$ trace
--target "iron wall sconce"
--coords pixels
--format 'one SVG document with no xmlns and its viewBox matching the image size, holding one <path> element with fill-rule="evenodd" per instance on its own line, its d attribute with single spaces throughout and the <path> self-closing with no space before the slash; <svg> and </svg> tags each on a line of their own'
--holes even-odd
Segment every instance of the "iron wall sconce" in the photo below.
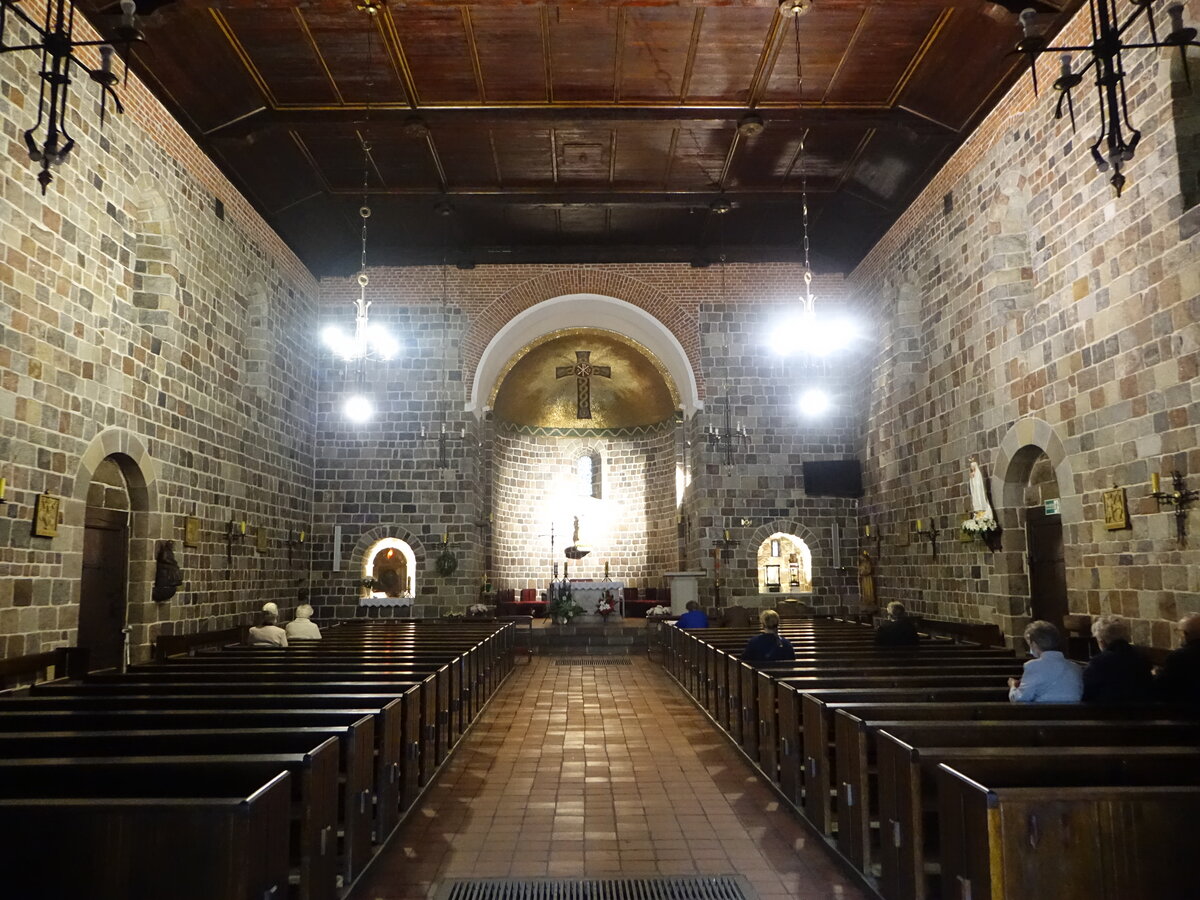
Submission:
<svg viewBox="0 0 1200 900">
<path fill-rule="evenodd" d="M 241 541 L 245 539 L 247 531 L 246 520 L 231 520 L 227 524 L 226 532 L 227 554 L 227 561 L 232 564 L 233 557 L 233 549 L 235 541 Z"/>
<path fill-rule="evenodd" d="M 927 539 L 930 544 L 932 556 L 935 560 L 938 556 L 937 539 L 937 529 L 935 520 L 916 519 L 916 529 L 917 536 Z"/>
<path fill-rule="evenodd" d="M 1187 509 L 1190 504 L 1200 498 L 1200 491 L 1187 489 L 1182 474 L 1177 470 L 1171 473 L 1172 482 L 1170 491 L 1160 491 L 1160 477 L 1158 473 L 1151 473 L 1151 496 L 1156 500 L 1160 510 L 1166 505 L 1174 507 L 1178 543 L 1182 546 L 1186 539 L 1186 529 Z"/>
</svg>

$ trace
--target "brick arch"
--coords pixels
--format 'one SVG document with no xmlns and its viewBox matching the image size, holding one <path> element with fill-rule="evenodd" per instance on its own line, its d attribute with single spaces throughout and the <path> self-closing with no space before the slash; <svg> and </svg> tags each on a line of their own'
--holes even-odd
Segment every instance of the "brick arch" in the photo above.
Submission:
<svg viewBox="0 0 1200 900">
<path fill-rule="evenodd" d="M 700 359 L 700 340 L 697 318 L 684 310 L 668 294 L 640 280 L 610 270 L 579 267 L 558 270 L 531 278 L 499 296 L 472 321 L 463 337 L 463 379 L 468 401 L 478 401 L 471 392 L 476 370 L 489 344 L 501 329 L 516 316 L 543 302 L 567 295 L 592 294 L 618 299 L 637 307 L 663 325 L 682 346 L 695 380 L 697 397 L 702 399 L 705 395 Z M 686 385 L 677 385 L 682 395 Z"/>
<path fill-rule="evenodd" d="M 109 456 L 120 456 L 119 464 L 126 479 L 132 511 L 157 513 L 159 504 L 158 467 L 140 436 L 124 428 L 112 427 L 102 431 L 93 438 L 81 457 L 72 492 L 71 499 L 86 504 L 89 488 L 98 467 Z"/>
<path fill-rule="evenodd" d="M 418 570 L 412 575 L 427 574 L 434 558 L 420 536 L 413 533 L 402 525 L 394 524 L 377 526 L 361 533 L 356 540 L 352 553 L 352 563 L 356 570 L 361 567 L 362 561 L 368 549 L 381 540 L 387 538 L 395 538 L 405 542 L 412 549 Z"/>
</svg>

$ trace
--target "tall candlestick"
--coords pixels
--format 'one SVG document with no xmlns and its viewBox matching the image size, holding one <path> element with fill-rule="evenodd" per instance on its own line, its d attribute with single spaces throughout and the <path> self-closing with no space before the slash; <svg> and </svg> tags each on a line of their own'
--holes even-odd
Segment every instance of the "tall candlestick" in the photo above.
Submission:
<svg viewBox="0 0 1200 900">
<path fill-rule="evenodd" d="M 1160 477 L 1159 473 L 1151 473 L 1151 483 L 1152 493 L 1160 493 Z"/>
</svg>

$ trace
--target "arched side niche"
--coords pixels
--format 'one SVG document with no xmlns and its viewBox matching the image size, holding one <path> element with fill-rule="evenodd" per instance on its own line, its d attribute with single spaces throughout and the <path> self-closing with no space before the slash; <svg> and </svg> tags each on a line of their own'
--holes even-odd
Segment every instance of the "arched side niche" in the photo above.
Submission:
<svg viewBox="0 0 1200 900">
<path fill-rule="evenodd" d="M 673 332 L 654 316 L 634 304 L 612 297 L 595 294 L 573 294 L 556 297 L 537 304 L 516 315 L 493 336 L 482 353 L 475 371 L 467 411 L 481 417 L 489 400 L 491 389 L 502 375 L 507 364 L 526 347 L 543 336 L 567 329 L 594 328 L 622 335 L 640 344 L 660 361 L 677 388 L 685 416 L 690 416 L 704 406 L 699 394 L 696 373 L 687 352 Z"/>
<path fill-rule="evenodd" d="M 380 585 L 373 591 L 364 590 L 364 597 L 382 600 L 412 601 L 416 593 L 416 557 L 412 548 L 407 542 L 395 537 L 385 537 L 369 545 L 361 557 L 362 579 L 374 579 Z"/>
<path fill-rule="evenodd" d="M 775 531 L 758 546 L 757 559 L 758 589 L 760 593 L 812 593 L 812 553 L 807 543 L 800 536 Z"/>
</svg>

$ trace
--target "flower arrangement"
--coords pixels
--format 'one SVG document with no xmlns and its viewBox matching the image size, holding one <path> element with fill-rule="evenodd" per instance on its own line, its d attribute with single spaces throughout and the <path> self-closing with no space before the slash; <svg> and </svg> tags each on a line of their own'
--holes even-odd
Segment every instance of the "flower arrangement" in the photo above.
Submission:
<svg viewBox="0 0 1200 900">
<path fill-rule="evenodd" d="M 979 537 L 999 531 L 999 525 L 992 516 L 981 513 L 962 521 L 961 528 L 963 533 L 972 537 Z"/>
<path fill-rule="evenodd" d="M 481 617 L 490 615 L 493 611 L 492 608 L 485 604 L 481 603 L 476 603 L 467 608 L 467 615 L 471 617 Z"/>
<path fill-rule="evenodd" d="M 550 596 L 548 611 L 554 621 L 563 623 L 567 623 L 576 616 L 584 612 L 583 608 L 576 603 L 573 599 L 569 582 L 564 581 L 551 585 Z"/>
<path fill-rule="evenodd" d="M 669 608 L 660 604 L 648 609 L 646 613 L 647 617 L 656 616 L 666 616 L 670 615 L 671 611 Z"/>
<path fill-rule="evenodd" d="M 611 591 L 604 591 L 597 604 L 596 614 L 606 619 L 616 609 Z"/>
</svg>

